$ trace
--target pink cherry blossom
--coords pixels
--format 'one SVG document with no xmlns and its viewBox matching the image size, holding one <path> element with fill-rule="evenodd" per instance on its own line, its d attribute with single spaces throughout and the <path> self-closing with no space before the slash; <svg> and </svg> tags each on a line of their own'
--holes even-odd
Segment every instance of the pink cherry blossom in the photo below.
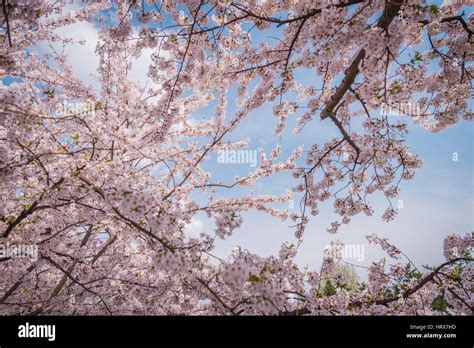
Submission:
<svg viewBox="0 0 474 348">
<path fill-rule="evenodd" d="M 333 234 L 359 217 L 374 215 L 373 196 L 386 197 L 387 207 L 381 218 L 387 222 L 397 218 L 393 201 L 422 165 L 422 159 L 408 146 L 408 123 L 389 114 L 401 114 L 428 132 L 439 132 L 462 120 L 474 119 L 469 105 L 472 94 L 472 15 L 461 12 L 462 1 L 451 1 L 439 6 L 422 1 L 296 1 L 218 0 L 142 1 L 69 1 L 7 0 L 0 14 L 0 100 L 0 245 L 38 245 L 37 260 L 0 255 L 0 314 L 137 315 L 472 315 L 472 235 L 450 235 L 444 242 L 444 263 L 419 268 L 387 238 L 370 235 L 368 241 L 377 244 L 390 256 L 368 266 L 366 283 L 356 279 L 337 251 L 343 244 L 333 240 L 330 253 L 314 256 L 323 263 L 315 270 L 297 263 L 298 250 L 309 230 L 308 224 L 330 206 L 336 216 L 326 230 Z M 239 246 L 228 256 L 215 255 L 216 243 L 238 236 L 248 211 L 264 214 L 294 229 L 276 255 L 262 256 Z M 247 173 L 233 172 L 227 182 L 219 175 L 232 169 L 214 168 L 212 159 L 222 151 L 254 151 L 257 139 L 241 139 L 239 132 L 255 114 L 263 119 L 267 112 L 275 123 L 263 125 L 271 131 L 271 150 L 259 149 L 257 163 Z M 87 37 L 75 41 L 66 34 L 76 24 L 98 32 L 93 53 L 98 65 L 88 83 L 69 52 L 90 45 Z M 325 126 L 332 133 L 295 144 L 287 141 L 289 133 L 302 139 L 315 128 Z M 265 187 L 262 182 L 280 176 L 289 178 L 285 187 Z M 189 226 L 199 218 L 208 218 L 201 231 L 189 233 Z M 141 70 L 139 81 L 133 76 L 136 69 Z"/>
</svg>

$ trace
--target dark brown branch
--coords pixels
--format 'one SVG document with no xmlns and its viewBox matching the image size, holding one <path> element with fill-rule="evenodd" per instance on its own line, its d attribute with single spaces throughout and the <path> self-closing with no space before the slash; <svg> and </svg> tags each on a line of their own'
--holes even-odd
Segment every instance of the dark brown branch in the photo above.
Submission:
<svg viewBox="0 0 474 348">
<path fill-rule="evenodd" d="M 442 264 L 437 267 L 430 273 L 424 277 L 413 287 L 407 290 L 400 295 L 380 300 L 373 301 L 373 303 L 381 305 L 385 305 L 392 302 L 399 300 L 401 298 L 407 298 L 415 293 L 434 278 L 443 268 L 449 265 L 459 261 L 473 261 L 470 259 L 459 257 L 446 262 Z"/>
<path fill-rule="evenodd" d="M 5 17 L 8 41 L 9 42 L 9 46 L 12 47 L 11 34 L 11 30 L 9 22 L 7 6 L 7 0 L 2 0 L 2 6 L 4 17 Z"/>
<path fill-rule="evenodd" d="M 284 20 L 272 17 L 268 17 L 255 14 L 246 8 L 239 6 L 234 3 L 230 4 L 239 10 L 256 19 L 277 24 L 279 26 L 302 20 L 305 20 L 322 12 L 322 9 L 314 9 L 310 10 L 307 14 L 293 18 Z M 366 0 L 349 0 L 351 1 L 341 3 L 334 5 L 337 8 L 341 8 L 346 7 L 364 2 Z"/>
<path fill-rule="evenodd" d="M 420 280 L 415 286 L 407 290 L 400 295 L 378 300 L 374 300 L 366 302 L 364 301 L 355 301 L 349 304 L 351 306 L 355 306 L 359 307 L 363 305 L 377 304 L 378 305 L 387 305 L 392 302 L 399 300 L 401 298 L 407 298 L 414 294 L 424 286 L 435 278 L 440 272 L 443 268 L 456 262 L 461 261 L 468 261 L 472 262 L 473 260 L 470 258 L 459 257 L 446 262 L 442 264 L 437 267 L 431 272 Z M 285 316 L 290 316 L 310 314 L 311 312 L 307 307 L 303 307 L 303 308 L 295 310 L 285 312 L 281 312 L 280 315 Z"/>
<path fill-rule="evenodd" d="M 196 279 L 217 299 L 222 305 L 222 306 L 232 314 L 235 315 L 237 315 L 234 310 L 227 305 L 217 294 L 214 290 L 212 290 L 206 282 L 198 277 Z"/>
<path fill-rule="evenodd" d="M 471 30 L 466 22 L 463 17 L 464 13 L 463 14 L 455 16 L 448 17 L 441 19 L 440 23 L 445 23 L 454 21 L 458 21 L 466 32 L 468 33 L 469 42 L 473 34 L 473 31 Z M 428 20 L 419 21 L 420 24 L 427 25 L 430 23 Z"/>
<path fill-rule="evenodd" d="M 141 226 L 139 224 L 123 215 L 117 208 L 113 208 L 113 211 L 121 218 L 126 222 L 137 229 L 143 232 L 147 235 L 161 243 L 164 248 L 172 252 L 174 252 L 174 248 L 173 248 L 167 244 L 164 240 L 158 237 L 150 231 L 149 231 Z"/>
<path fill-rule="evenodd" d="M 10 296 L 15 292 L 22 283 L 25 276 L 26 277 L 36 266 L 36 264 L 33 264 L 27 269 L 25 274 L 9 289 L 6 292 L 2 297 L 0 300 L 0 304 L 4 303 L 8 298 Z"/>
<path fill-rule="evenodd" d="M 336 90 L 327 104 L 321 113 L 321 120 L 331 116 L 333 114 L 333 110 L 343 97 L 354 81 L 359 72 L 359 68 L 358 66 L 365 56 L 365 49 L 362 49 L 358 54 L 350 66 L 346 71 L 342 82 Z"/>
<path fill-rule="evenodd" d="M 195 12 L 194 18 L 190 31 L 187 41 L 185 51 L 175 80 L 168 101 L 166 108 L 166 110 L 169 110 L 169 108 L 173 99 L 175 90 L 179 79 L 181 74 L 184 67 L 185 60 L 191 45 L 192 40 L 192 36 L 194 33 L 194 29 L 196 24 L 198 20 L 198 15 L 201 8 L 203 4 L 203 2 L 201 1 Z"/>
<path fill-rule="evenodd" d="M 342 83 L 338 87 L 333 95 L 321 113 L 321 119 L 325 119 L 334 113 L 334 109 L 347 92 L 357 76 L 359 72 L 359 64 L 365 57 L 366 52 L 364 48 L 362 48 L 345 73 Z M 390 24 L 398 13 L 403 3 L 403 0 L 393 0 L 388 2 L 382 16 L 377 23 L 377 27 L 381 28 L 387 31 Z"/>
<path fill-rule="evenodd" d="M 43 193 L 39 199 L 33 202 L 28 209 L 24 209 L 20 214 L 13 222 L 9 223 L 2 235 L 2 237 L 7 238 L 13 229 L 20 223 L 35 211 L 38 207 L 38 205 L 42 199 L 44 192 Z M 64 178 L 61 178 L 59 181 L 54 184 L 51 188 L 51 190 L 53 190 L 58 187 L 58 186 L 64 182 Z"/>
<path fill-rule="evenodd" d="M 86 291 L 98 297 L 103 304 L 106 309 L 109 313 L 110 314 L 112 314 L 112 312 L 107 304 L 100 294 L 99 294 L 88 288 L 82 283 L 77 280 L 71 275 L 71 271 L 65 269 L 51 258 L 46 256 L 47 257 L 43 257 L 44 259 L 48 261 L 54 266 L 64 273 L 64 275 L 68 278 L 74 283 L 78 285 L 84 289 Z M 73 264 L 70 268 L 75 266 L 75 262 Z"/>
<path fill-rule="evenodd" d="M 117 239 L 117 238 L 116 234 L 114 237 L 109 240 L 106 244 L 94 257 L 91 262 L 91 266 L 92 265 L 104 254 L 108 247 L 114 243 Z"/>
</svg>

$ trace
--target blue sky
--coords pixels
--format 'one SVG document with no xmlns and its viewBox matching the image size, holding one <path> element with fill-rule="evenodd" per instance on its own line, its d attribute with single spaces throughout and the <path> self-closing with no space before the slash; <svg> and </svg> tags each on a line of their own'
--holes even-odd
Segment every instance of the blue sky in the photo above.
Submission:
<svg viewBox="0 0 474 348">
<path fill-rule="evenodd" d="M 444 237 L 453 233 L 466 233 L 474 230 L 473 215 L 473 179 L 472 175 L 473 157 L 473 124 L 465 121 L 461 121 L 455 125 L 439 133 L 431 133 L 409 121 L 409 133 L 406 140 L 412 151 L 422 157 L 423 165 L 411 181 L 402 181 L 399 199 L 403 200 L 403 206 L 395 220 L 388 223 L 382 221 L 380 217 L 387 207 L 387 200 L 379 194 L 370 199 L 375 211 L 372 217 L 361 215 L 354 217 L 350 225 L 343 225 L 336 235 L 328 234 L 325 229 L 336 219 L 331 202 L 322 203 L 320 215 L 312 218 L 307 228 L 297 259 L 302 264 L 316 266 L 321 262 L 323 249 L 331 240 L 338 239 L 348 244 L 367 244 L 364 236 L 375 232 L 381 236 L 388 237 L 418 264 L 432 264 L 442 261 L 442 242 Z M 227 255 L 233 247 L 240 245 L 253 251 L 269 255 L 277 252 L 282 241 L 294 241 L 294 229 L 288 227 L 292 222 L 283 223 L 276 219 L 256 212 L 244 213 L 244 222 L 240 230 L 227 240 L 219 242 L 215 252 L 220 256 Z M 270 107 L 263 107 L 246 118 L 234 135 L 235 139 L 251 138 L 250 150 L 262 146 L 268 153 L 278 138 L 272 134 L 277 121 L 272 115 Z M 296 137 L 284 138 L 282 160 L 290 153 L 287 149 L 291 149 L 303 142 L 307 150 L 316 138 L 317 142 L 337 134 L 332 124 L 314 120 L 310 127 Z M 272 178 L 263 180 L 251 189 L 257 194 L 262 193 L 283 194 L 286 189 L 297 183 L 290 175 L 278 175 Z M 235 174 L 242 176 L 253 169 L 245 164 L 220 164 L 213 160 L 209 161 L 207 168 L 213 173 L 218 173 L 219 177 L 227 177 L 229 182 Z M 359 263 L 365 266 L 384 255 L 376 246 L 366 247 L 366 261 Z M 453 153 L 457 153 L 458 161 L 453 161 Z M 238 195 L 234 191 L 232 196 Z"/>
<path fill-rule="evenodd" d="M 473 199 L 474 180 L 472 175 L 473 163 L 473 124 L 463 120 L 453 126 L 438 133 L 432 133 L 415 124 L 405 117 L 400 117 L 410 125 L 406 140 L 412 152 L 418 154 L 423 161 L 423 165 L 411 181 L 402 181 L 400 196 L 392 202 L 396 207 L 398 198 L 403 201 L 403 206 L 395 220 L 387 223 L 380 218 L 387 207 L 387 201 L 381 194 L 375 195 L 370 201 L 376 213 L 371 217 L 361 215 L 354 217 L 349 225 L 343 225 L 335 236 L 327 233 L 326 228 L 338 217 L 333 213 L 332 202 L 322 203 L 319 215 L 311 219 L 297 257 L 299 264 L 316 267 L 321 263 L 324 247 L 337 238 L 347 244 L 365 244 L 365 258 L 363 262 L 351 261 L 364 267 L 385 255 L 377 246 L 368 246 L 364 236 L 373 232 L 388 238 L 411 258 L 417 265 L 438 263 L 443 260 L 442 245 L 444 237 L 453 233 L 465 234 L 474 230 L 474 210 Z M 233 247 L 241 246 L 266 255 L 275 254 L 283 241 L 294 242 L 294 229 L 289 227 L 291 220 L 284 224 L 278 219 L 255 212 L 244 213 L 244 222 L 240 230 L 227 240 L 218 242 L 215 253 L 222 257 L 229 254 Z M 248 138 L 252 139 L 249 149 L 263 148 L 267 154 L 280 139 L 273 132 L 278 121 L 272 114 L 272 104 L 268 103 L 261 108 L 253 112 L 241 123 L 231 139 L 236 140 Z M 288 124 L 283 134 L 281 160 L 285 159 L 298 144 L 304 144 L 306 150 L 314 143 L 322 144 L 331 137 L 339 135 L 337 129 L 328 121 L 313 120 L 302 133 L 295 136 L 291 132 L 298 113 L 289 118 Z M 261 181 L 250 189 L 256 194 L 282 194 L 297 183 L 290 175 L 278 175 Z M 207 168 L 225 182 L 231 182 L 235 174 L 243 176 L 252 170 L 247 164 L 231 164 L 223 165 L 216 162 L 215 157 L 207 163 Z M 306 83 L 316 79 L 316 75 L 310 71 L 301 70 L 296 74 L 298 82 Z M 402 58 L 408 60 L 415 50 L 423 51 L 426 47 L 426 43 L 406 51 Z M 264 40 L 268 36 L 277 36 L 271 29 L 265 34 L 253 35 L 253 40 Z M 463 10 L 468 14 L 472 11 L 472 7 L 464 6 Z M 227 110 L 231 116 L 235 109 L 231 104 Z M 229 100 L 235 99 L 235 91 L 230 91 Z M 228 196 L 238 196 L 238 190 Z M 457 154 L 457 161 L 453 161 L 454 152 Z M 212 227 L 205 223 L 203 229 Z M 441 1 L 429 2 L 440 5 Z M 437 67 L 431 66 L 430 72 Z M 469 106 L 472 110 L 472 99 Z"/>
</svg>

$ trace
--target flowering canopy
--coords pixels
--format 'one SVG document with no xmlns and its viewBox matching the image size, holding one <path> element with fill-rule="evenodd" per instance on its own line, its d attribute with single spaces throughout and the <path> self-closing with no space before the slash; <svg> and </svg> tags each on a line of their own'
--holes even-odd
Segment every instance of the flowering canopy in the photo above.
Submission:
<svg viewBox="0 0 474 348">
<path fill-rule="evenodd" d="M 39 245 L 39 258 L 34 261 L 11 257 L 0 258 L 0 314 L 284 314 L 472 314 L 472 236 L 451 235 L 445 242 L 445 263 L 420 271 L 389 241 L 371 234 L 367 239 L 383 248 L 394 262 L 383 259 L 368 268 L 368 282 L 353 282 L 335 252 L 325 257 L 320 271 L 303 270 L 294 263 L 298 245 L 283 244 L 279 255 L 263 257 L 238 248 L 226 259 L 215 259 L 211 252 L 217 238 L 226 239 L 242 225 L 242 212 L 253 209 L 294 223 L 296 239 L 301 243 L 310 215 L 318 215 L 318 206 L 330 200 L 340 218 L 327 229 L 332 233 L 359 213 L 371 215 L 370 195 L 381 191 L 389 201 L 397 196 L 401 180 L 410 180 L 422 161 L 406 145 L 407 124 L 390 119 L 387 110 L 401 112 L 432 133 L 473 117 L 468 108 L 472 78 L 472 17 L 461 12 L 462 1 L 450 1 L 438 7 L 422 1 L 230 0 L 85 1 L 74 11 L 65 10 L 66 1 L 3 0 L 0 57 L 0 238 L 10 243 Z M 290 117 L 299 111 L 295 134 L 317 120 L 332 124 L 339 134 L 307 149 L 296 146 L 289 157 L 281 159 L 282 143 L 268 155 L 261 151 L 259 163 L 248 176 L 229 182 L 216 181 L 203 165 L 214 152 L 247 148 L 248 142 L 229 140 L 243 119 L 269 101 L 279 121 L 274 133 L 281 137 Z M 100 28 L 95 54 L 99 57 L 95 88 L 79 78 L 61 49 L 39 55 L 35 47 L 44 42 L 63 49 L 72 43 L 60 33 L 63 26 L 86 21 Z M 230 199 L 220 192 L 253 185 L 264 177 L 290 172 L 300 183 L 280 195 L 248 195 Z M 148 75 L 154 85 L 150 88 L 127 77 L 134 59 L 152 51 Z M 184 230 L 199 211 L 215 221 L 215 230 L 190 238 Z M 275 208 L 275 204 L 292 200 L 294 193 L 302 196 L 299 213 Z M 270 29 L 279 36 L 275 41 L 254 43 L 252 36 Z M 237 108 L 229 113 L 230 89 L 237 90 Z M 310 71 L 315 78 L 305 83 L 294 76 L 300 71 Z M 209 116 L 197 122 L 191 115 L 204 108 Z M 397 211 L 390 206 L 382 216 L 389 222 Z M 67 108 L 70 101 L 84 108 Z M 424 49 L 417 51 L 408 49 L 417 45 Z"/>
</svg>

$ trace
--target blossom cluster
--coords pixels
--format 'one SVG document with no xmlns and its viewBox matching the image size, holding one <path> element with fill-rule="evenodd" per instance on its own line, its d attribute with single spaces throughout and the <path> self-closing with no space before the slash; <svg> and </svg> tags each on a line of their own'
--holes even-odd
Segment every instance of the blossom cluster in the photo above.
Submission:
<svg viewBox="0 0 474 348">
<path fill-rule="evenodd" d="M 291 314 L 472 314 L 472 301 L 464 290 L 472 288 L 472 236 L 448 236 L 443 250 L 447 261 L 440 266 L 422 270 L 399 263 L 388 265 L 383 260 L 370 266 L 367 284 L 359 280 L 338 254 L 341 242 L 332 242 L 333 253 L 318 255 L 323 261 L 320 269 L 303 268 L 295 260 L 311 216 L 317 216 L 325 205 L 332 206 L 335 216 L 327 232 L 336 233 L 359 214 L 374 215 L 370 199 L 379 192 L 391 203 L 381 218 L 389 222 L 397 216 L 391 202 L 421 166 L 421 159 L 411 151 L 406 139 L 409 122 L 379 112 L 390 105 L 417 104 L 416 112 L 400 110 L 417 125 L 435 133 L 473 115 L 469 108 L 473 69 L 470 45 L 472 18 L 461 13 L 461 1 L 435 6 L 413 0 L 354 2 L 248 0 L 244 1 L 82 1 L 72 6 L 66 1 L 8 0 L 0 18 L 3 30 L 0 42 L 0 242 L 38 246 L 39 259 L 7 258 L 0 261 L 0 314 L 203 314 L 218 315 Z M 292 224 L 295 232 L 276 254 L 264 257 L 238 247 L 229 257 L 217 255 L 215 244 L 239 233 L 245 212 L 253 210 Z M 239 130 L 255 116 L 271 130 L 271 149 L 259 149 L 259 159 L 252 171 L 226 180 L 209 164 L 214 153 L 248 148 L 255 139 L 240 139 Z M 89 84 L 68 54 L 87 41 L 68 38 L 66 27 L 83 24 L 98 34 L 94 52 L 98 66 Z M 388 239 L 368 236 L 396 261 L 405 256 Z M 58 112 L 57 106 L 70 102 L 87 106 L 88 111 Z M 281 176 L 288 178 L 284 187 L 263 186 L 264 180 Z M 132 78 L 133 71 L 149 58 L 149 63 L 139 80 Z M 195 234 L 188 231 L 201 215 L 208 219 Z M 299 142 L 295 145 L 286 138 L 292 129 Z M 325 131 L 313 136 L 314 127 L 323 127 Z M 262 39 L 270 30 L 275 40 Z"/>
</svg>

